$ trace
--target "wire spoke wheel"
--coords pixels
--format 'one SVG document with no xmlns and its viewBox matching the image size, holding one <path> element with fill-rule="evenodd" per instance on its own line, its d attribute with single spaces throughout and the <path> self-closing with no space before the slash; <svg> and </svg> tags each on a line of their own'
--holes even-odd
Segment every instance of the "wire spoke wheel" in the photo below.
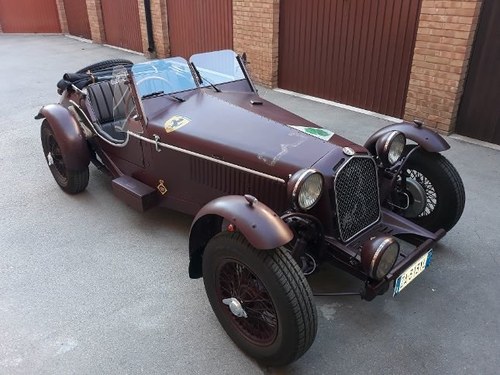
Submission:
<svg viewBox="0 0 500 375">
<path fill-rule="evenodd" d="M 267 290 L 260 280 L 245 266 L 236 260 L 229 260 L 220 267 L 216 275 L 217 291 L 220 300 L 235 298 L 241 305 L 241 307 L 247 316 L 243 318 L 238 317 L 228 309 L 229 317 L 237 327 L 249 340 L 259 344 L 269 345 L 275 340 L 277 333 L 277 314 L 270 296 Z"/>
<path fill-rule="evenodd" d="M 277 366 L 289 364 L 304 354 L 313 343 L 317 329 L 317 317 L 311 290 L 302 272 L 287 250 L 280 248 L 268 250 L 256 250 L 240 232 L 221 232 L 210 240 L 203 253 L 203 277 L 207 295 L 214 312 L 225 331 L 238 346 L 250 356 L 267 365 Z"/>
<path fill-rule="evenodd" d="M 411 179 L 419 184 L 423 188 L 424 196 L 418 198 L 422 198 L 425 202 L 425 205 L 422 211 L 416 216 L 420 217 L 427 216 L 433 212 L 438 202 L 436 190 L 430 180 L 424 175 L 420 172 L 415 170 L 407 170 L 407 180 Z"/>
</svg>

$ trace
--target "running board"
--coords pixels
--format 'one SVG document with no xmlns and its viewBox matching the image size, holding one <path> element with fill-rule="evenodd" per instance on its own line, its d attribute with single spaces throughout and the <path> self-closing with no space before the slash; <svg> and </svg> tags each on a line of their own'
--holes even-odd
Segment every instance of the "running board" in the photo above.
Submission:
<svg viewBox="0 0 500 375">
<path fill-rule="evenodd" d="M 145 184 L 129 176 L 122 176 L 112 180 L 112 186 L 114 194 L 125 203 L 138 211 L 143 212 L 153 207 L 157 206 L 158 198 L 156 190 Z"/>
</svg>

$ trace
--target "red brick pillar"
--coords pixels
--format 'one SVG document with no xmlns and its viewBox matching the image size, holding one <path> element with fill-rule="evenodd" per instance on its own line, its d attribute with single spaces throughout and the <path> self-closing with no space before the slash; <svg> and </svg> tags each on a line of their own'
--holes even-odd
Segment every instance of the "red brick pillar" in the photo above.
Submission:
<svg viewBox="0 0 500 375">
<path fill-rule="evenodd" d="M 152 58 L 156 57 L 163 58 L 170 55 L 169 36 L 168 32 L 167 13 L 167 0 L 151 0 L 151 14 L 154 40 L 156 52 L 152 54 L 148 50 L 147 28 L 144 1 L 142 0 L 138 0 L 140 19 L 142 38 L 144 48 L 144 52 L 147 57 Z"/>
<path fill-rule="evenodd" d="M 139 13 L 140 29 L 141 29 L 142 43 L 143 52 L 147 58 L 153 58 L 156 56 L 153 54 L 149 53 L 148 48 L 147 29 L 145 12 L 144 1 L 142 0 L 137 0 Z"/>
<path fill-rule="evenodd" d="M 467 71 L 469 59 L 477 25 L 482 0 L 452 0 L 447 1 L 423 0 L 413 60 L 404 117 L 408 120 L 419 119 L 423 120 L 428 127 L 435 128 L 442 133 L 449 133 L 453 131 Z"/>
<path fill-rule="evenodd" d="M 68 27 L 66 14 L 63 0 L 56 0 L 56 4 L 58 12 L 59 21 L 61 26 L 61 31 L 64 35 L 69 33 Z"/>
<path fill-rule="evenodd" d="M 105 34 L 103 21 L 103 17 L 101 5 L 101 0 L 86 0 L 88 14 L 91 33 L 92 40 L 96 43 L 102 44 L 105 43 Z"/>
<path fill-rule="evenodd" d="M 250 63 L 249 67 L 252 77 L 256 82 L 269 87 L 273 87 L 277 86 L 278 76 L 278 64 L 279 0 L 233 0 L 233 44 L 234 50 L 238 53 L 246 52 Z"/>
</svg>

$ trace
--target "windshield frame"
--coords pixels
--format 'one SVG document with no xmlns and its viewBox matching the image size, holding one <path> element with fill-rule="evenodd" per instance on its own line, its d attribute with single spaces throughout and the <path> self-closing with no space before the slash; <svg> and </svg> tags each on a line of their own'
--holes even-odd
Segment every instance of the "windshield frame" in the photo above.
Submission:
<svg viewBox="0 0 500 375">
<path fill-rule="evenodd" d="M 173 95 L 177 93 L 194 90 L 198 88 L 197 82 L 194 77 L 188 62 L 184 59 L 180 57 L 169 57 L 171 58 L 151 60 L 145 62 L 134 64 L 130 69 L 132 79 L 137 92 L 137 96 L 141 101 L 149 97 L 167 95 Z"/>
<path fill-rule="evenodd" d="M 241 81 L 246 80 L 252 92 L 257 91 L 246 69 L 246 57 L 244 61 L 242 57 L 231 50 L 219 50 L 195 54 L 190 57 L 189 61 L 197 82 L 201 88 L 211 87 L 217 90 L 219 86 Z M 226 79 L 218 79 L 218 78 L 226 77 Z"/>
<path fill-rule="evenodd" d="M 246 81 L 252 93 L 257 91 L 246 69 L 246 62 L 232 50 L 220 50 L 194 54 L 188 61 L 181 57 L 173 57 L 151 60 L 134 64 L 130 68 L 130 75 L 135 87 L 137 97 L 141 102 L 149 97 L 168 96 L 175 98 L 176 94 L 211 87 L 218 91 L 217 85 L 223 86 L 236 82 Z M 227 74 L 227 69 L 234 69 L 234 75 Z M 231 57 L 234 57 L 234 62 L 231 62 Z M 146 86 L 148 79 L 151 83 Z M 218 78 L 213 81 L 210 78 Z M 209 79 L 205 76 L 210 75 Z"/>
</svg>

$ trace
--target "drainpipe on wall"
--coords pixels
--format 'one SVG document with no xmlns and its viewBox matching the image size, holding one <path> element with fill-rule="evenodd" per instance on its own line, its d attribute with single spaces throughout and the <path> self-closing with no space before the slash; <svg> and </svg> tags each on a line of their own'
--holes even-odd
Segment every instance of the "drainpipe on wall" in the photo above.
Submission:
<svg viewBox="0 0 500 375">
<path fill-rule="evenodd" d="M 152 56 L 152 57 L 156 56 L 156 52 L 153 33 L 153 29 L 151 11 L 151 7 L 150 0 L 144 0 L 145 15 L 146 21 L 147 34 L 148 44 L 148 51 Z"/>
</svg>

